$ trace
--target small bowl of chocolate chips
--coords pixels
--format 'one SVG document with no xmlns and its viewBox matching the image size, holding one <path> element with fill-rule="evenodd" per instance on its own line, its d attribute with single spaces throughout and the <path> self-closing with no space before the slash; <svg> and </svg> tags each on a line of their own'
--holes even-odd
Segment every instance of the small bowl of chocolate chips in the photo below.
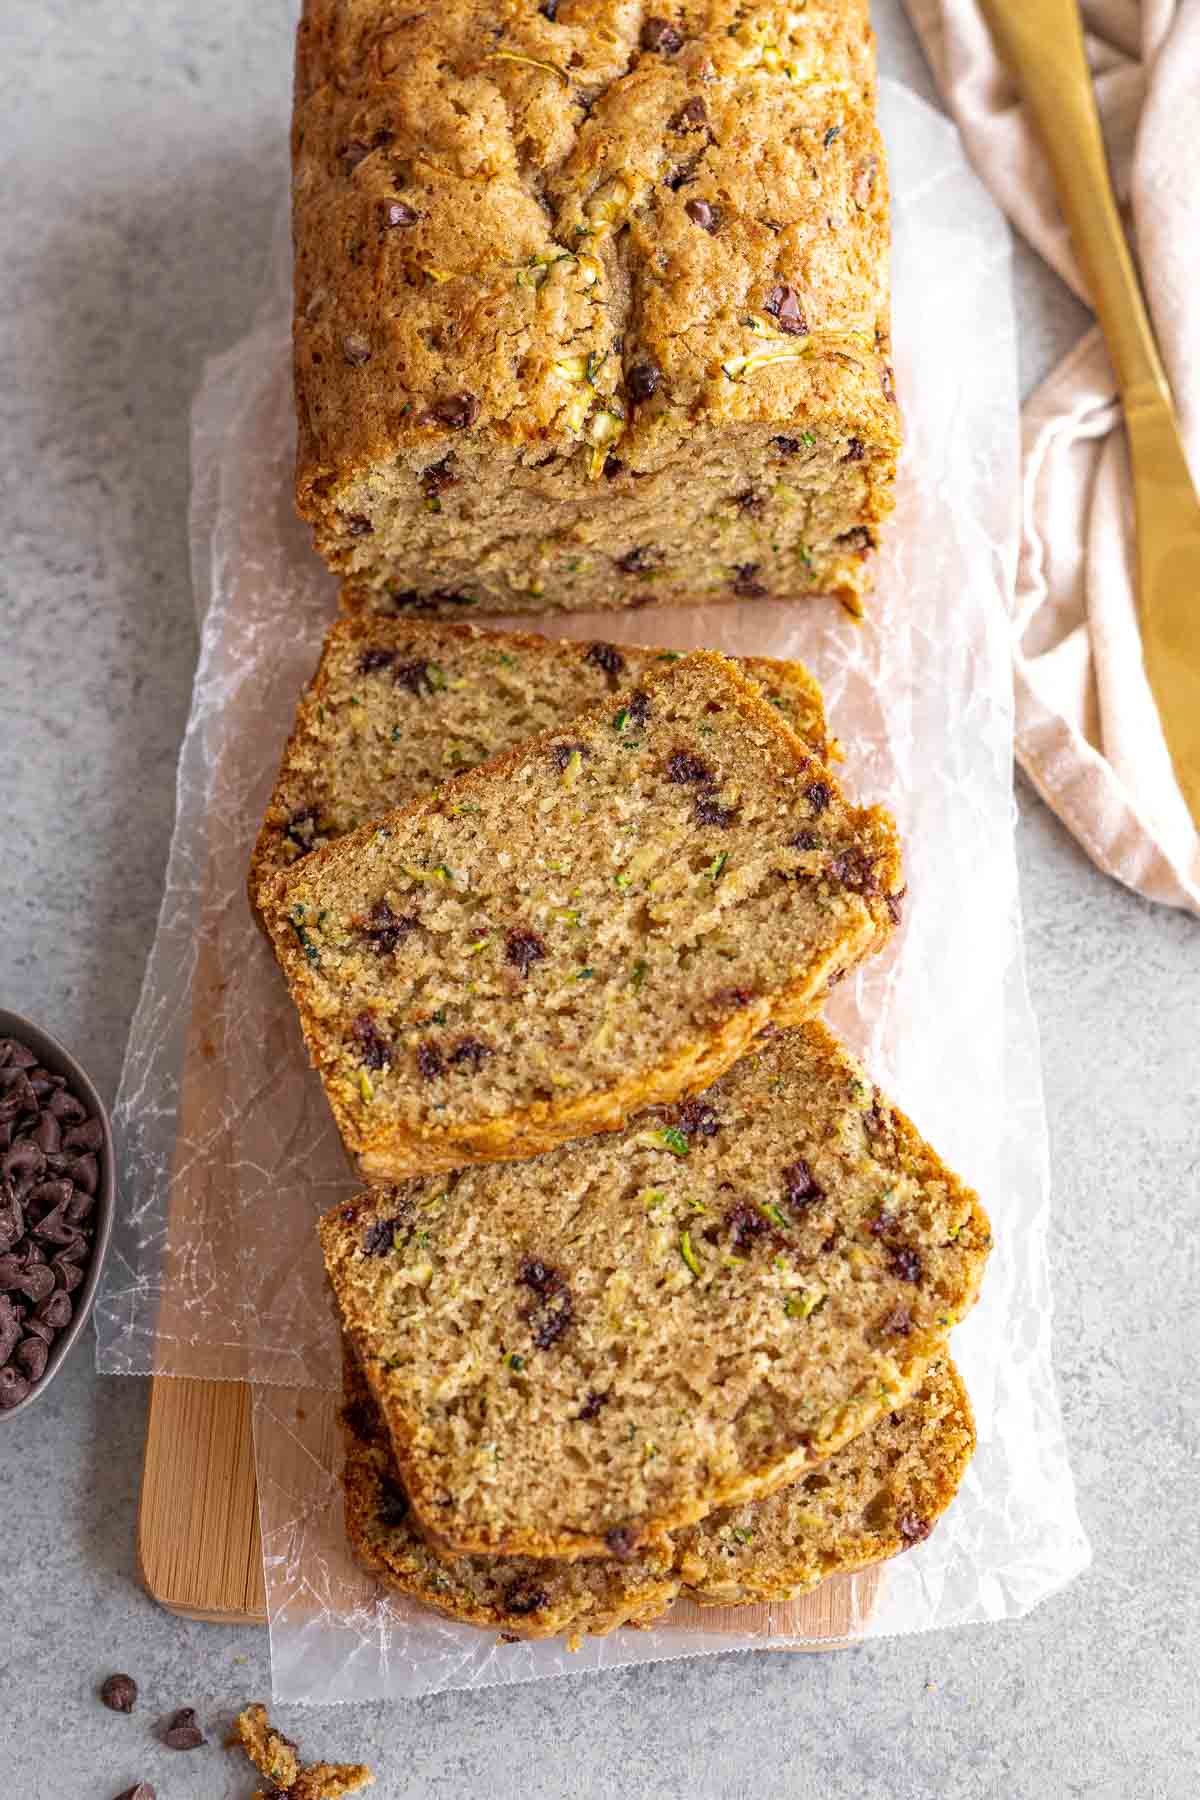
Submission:
<svg viewBox="0 0 1200 1800">
<path fill-rule="evenodd" d="M 19 1015 L 0 1008 L 0 1424 L 43 1395 L 80 1334 L 90 1312 L 111 1233 L 114 1204 L 113 1147 L 107 1112 L 84 1070 L 55 1039 Z"/>
</svg>

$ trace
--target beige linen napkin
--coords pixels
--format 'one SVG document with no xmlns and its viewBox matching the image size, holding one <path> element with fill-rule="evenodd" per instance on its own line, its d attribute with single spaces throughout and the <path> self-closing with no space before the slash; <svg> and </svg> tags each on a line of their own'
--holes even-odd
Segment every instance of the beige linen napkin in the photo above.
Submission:
<svg viewBox="0 0 1200 1800">
<path fill-rule="evenodd" d="M 1023 525 L 1013 615 L 1017 758 L 1037 789 L 1102 869 L 1149 898 L 1200 913 L 1200 843 L 1175 779 L 1141 658 L 1133 575 L 1132 497 L 1115 383 L 1100 332 L 1093 327 L 1027 402 L 1023 416 Z M 1200 474 L 1200 0 L 1084 0 L 1084 25 L 1108 153 L 1182 425 L 1194 478 Z M 910 15 L 979 174 L 1014 224 L 1082 299 L 1088 296 L 1040 149 L 974 0 L 906 0 Z"/>
</svg>

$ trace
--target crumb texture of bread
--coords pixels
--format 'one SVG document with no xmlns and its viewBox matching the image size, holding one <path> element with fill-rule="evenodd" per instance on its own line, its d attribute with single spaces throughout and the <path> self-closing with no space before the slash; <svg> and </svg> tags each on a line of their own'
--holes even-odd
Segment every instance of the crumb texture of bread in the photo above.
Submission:
<svg viewBox="0 0 1200 1800">
<path fill-rule="evenodd" d="M 319 1231 L 340 1314 L 387 1428 L 405 1489 L 425 1535 L 442 1547 L 477 1553 L 567 1557 L 627 1554 L 724 1506 L 761 1498 L 802 1477 L 911 1396 L 976 1296 L 991 1238 L 981 1206 L 820 1023 L 770 1033 L 702 1096 L 643 1116 L 622 1132 L 569 1145 L 526 1164 L 476 1167 L 372 1191 L 328 1213 Z"/>
<path fill-rule="evenodd" d="M 482 631 L 475 626 L 426 619 L 342 618 L 329 629 L 316 673 L 302 696 L 254 853 L 249 884 L 252 902 L 267 879 L 340 836 L 439 787 L 447 781 L 529 738 L 556 729 L 577 712 L 611 697 L 615 716 L 619 694 L 680 658 L 676 652 L 597 642 L 567 642 L 524 633 Z M 802 664 L 747 657 L 739 665 L 821 761 L 837 753 L 827 730 L 820 690 Z"/>
<path fill-rule="evenodd" d="M 974 1447 L 974 1426 L 965 1387 L 948 1359 L 934 1365 L 911 1402 L 838 1451 L 821 1469 L 768 1499 L 718 1511 L 641 1557 L 577 1559 L 461 1556 L 435 1549 L 418 1530 L 377 1409 L 356 1360 L 347 1347 L 344 1366 L 344 1485 L 347 1532 L 355 1557 L 384 1586 L 461 1622 L 498 1629 L 508 1638 L 603 1635 L 622 1623 L 649 1624 L 683 1591 L 702 1604 L 729 1605 L 793 1599 L 829 1577 L 882 1561 L 924 1540 L 956 1493 Z"/>
<path fill-rule="evenodd" d="M 379 0 L 306 0 L 298 33 L 292 141 L 298 504 L 331 568 L 354 577 L 370 607 L 490 613 L 828 593 L 859 611 L 881 523 L 891 508 L 899 432 L 889 341 L 888 198 L 867 0 L 814 0 L 802 7 L 737 0 L 689 0 L 658 17 L 633 0 L 559 0 L 553 7 L 466 0 L 399 9 Z"/>
<path fill-rule="evenodd" d="M 895 829 L 885 812 L 849 806 L 832 777 L 755 687 L 725 658 L 698 651 L 632 690 L 450 783 L 435 796 L 340 838 L 268 881 L 260 892 L 263 914 L 343 1139 L 368 1181 L 531 1154 L 594 1131 L 614 1129 L 643 1106 L 673 1101 L 719 1076 L 770 1021 L 791 1021 L 816 1008 L 830 981 L 885 942 L 899 913 L 901 874 Z"/>
</svg>

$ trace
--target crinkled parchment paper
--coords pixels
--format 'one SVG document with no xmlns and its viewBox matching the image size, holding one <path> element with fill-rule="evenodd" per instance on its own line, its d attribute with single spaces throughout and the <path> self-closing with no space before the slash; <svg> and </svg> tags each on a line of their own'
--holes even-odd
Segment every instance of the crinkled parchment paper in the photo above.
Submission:
<svg viewBox="0 0 1200 1800">
<path fill-rule="evenodd" d="M 555 618 L 553 632 L 803 658 L 822 681 L 833 726 L 846 745 L 846 785 L 893 808 L 904 835 L 910 896 L 903 929 L 888 952 L 839 988 L 829 1018 L 942 1152 L 983 1194 L 997 1239 L 981 1304 L 953 1341 L 978 1412 L 980 1447 L 960 1498 L 929 1541 L 880 1572 L 841 1579 L 794 1606 L 701 1612 L 687 1605 L 651 1631 L 625 1630 L 570 1654 L 558 1642 L 509 1645 L 379 1594 L 344 1551 L 337 1481 L 337 1341 L 312 1224 L 321 1210 L 355 1190 L 280 979 L 246 906 L 245 869 L 298 691 L 313 669 L 334 594 L 292 513 L 287 311 L 278 289 L 254 334 L 211 366 L 194 414 L 194 533 L 203 642 L 179 774 L 177 821 L 159 927 L 131 1035 L 114 1121 L 125 1195 L 96 1315 L 101 1371 L 252 1380 L 256 1385 L 256 1440 L 276 1697 L 312 1701 L 406 1695 L 739 1647 L 794 1646 L 1018 1615 L 1086 1566 L 1051 1370 L 1046 1137 L 1036 1034 L 1024 984 L 1013 840 L 1011 683 L 1007 620 L 1016 544 L 1018 420 L 1007 234 L 945 121 L 904 90 L 884 83 L 881 108 L 893 166 L 895 359 L 908 436 L 898 504 L 868 622 L 858 627 L 830 604 L 746 605 Z"/>
</svg>

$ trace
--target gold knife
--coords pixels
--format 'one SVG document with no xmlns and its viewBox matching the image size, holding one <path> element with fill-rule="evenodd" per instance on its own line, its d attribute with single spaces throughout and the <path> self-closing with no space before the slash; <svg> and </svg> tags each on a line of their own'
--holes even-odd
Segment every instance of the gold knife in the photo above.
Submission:
<svg viewBox="0 0 1200 1800">
<path fill-rule="evenodd" d="M 1126 423 L 1135 500 L 1138 594 L 1144 663 L 1182 794 L 1200 831 L 1200 505 L 1185 458 L 1169 390 L 1111 187 L 1076 0 L 981 0 L 986 20 L 1035 120 L 1116 373 Z"/>
</svg>

